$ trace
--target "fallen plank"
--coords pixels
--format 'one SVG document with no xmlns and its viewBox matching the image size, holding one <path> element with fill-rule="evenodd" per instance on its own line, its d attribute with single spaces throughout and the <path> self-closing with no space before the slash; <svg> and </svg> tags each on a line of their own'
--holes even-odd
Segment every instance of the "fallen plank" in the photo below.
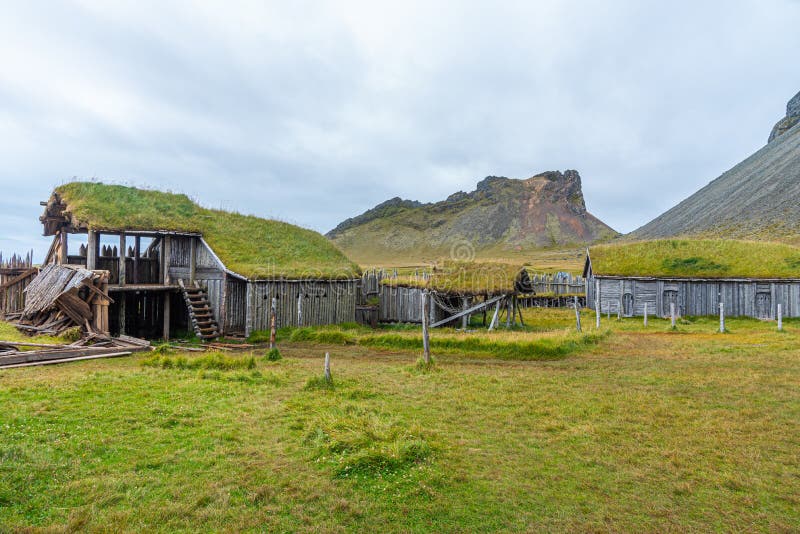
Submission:
<svg viewBox="0 0 800 534">
<path fill-rule="evenodd" d="M 86 360 L 105 358 L 117 357 L 130 355 L 133 353 L 129 351 L 123 351 L 121 352 L 116 352 L 105 354 L 92 355 L 58 359 L 12 364 L 0 364 L 0 369 L 4 369 L 24 367 L 46 365 Z"/>
<path fill-rule="evenodd" d="M 19 347 L 39 347 L 55 349 L 68 347 L 68 345 L 58 344 L 44 344 L 40 343 L 20 342 L 16 342 L 0 340 L 0 345 L 12 346 Z"/>
<path fill-rule="evenodd" d="M 151 345 L 150 341 L 143 339 L 129 336 L 125 335 L 120 335 L 113 339 L 118 340 L 124 342 L 129 343 L 134 345 L 145 346 L 149 347 Z"/>
</svg>

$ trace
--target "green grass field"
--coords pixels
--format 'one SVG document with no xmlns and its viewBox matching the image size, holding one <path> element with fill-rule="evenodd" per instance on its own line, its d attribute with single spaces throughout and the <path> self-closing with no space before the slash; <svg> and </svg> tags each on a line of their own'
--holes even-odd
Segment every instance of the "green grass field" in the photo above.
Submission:
<svg viewBox="0 0 800 534">
<path fill-rule="evenodd" d="M 489 335 L 490 344 L 475 350 L 470 339 L 483 334 L 435 330 L 433 340 L 456 340 L 434 347 L 435 367 L 429 371 L 415 365 L 420 352 L 404 344 L 419 335 L 416 328 L 390 328 L 371 333 L 355 327 L 323 329 L 328 337 L 301 330 L 281 332 L 279 361 L 267 361 L 265 349 L 252 353 L 149 355 L 0 371 L 0 531 L 92 532 L 189 531 L 425 532 L 526 531 L 795 531 L 800 529 L 800 323 L 787 320 L 785 332 L 775 332 L 775 323 L 728 319 L 728 334 L 717 334 L 714 318 L 683 320 L 673 332 L 666 321 L 652 319 L 646 331 L 638 319 L 603 321 L 601 336 L 593 333 L 593 315 L 583 315 L 584 333 L 597 338 L 549 357 L 507 358 L 502 352 L 515 344 L 556 338 L 558 347 L 581 338 L 570 330 L 575 318 L 569 310 L 526 310 L 529 330 Z M 333 388 L 319 387 L 325 351 L 332 353 Z"/>
</svg>

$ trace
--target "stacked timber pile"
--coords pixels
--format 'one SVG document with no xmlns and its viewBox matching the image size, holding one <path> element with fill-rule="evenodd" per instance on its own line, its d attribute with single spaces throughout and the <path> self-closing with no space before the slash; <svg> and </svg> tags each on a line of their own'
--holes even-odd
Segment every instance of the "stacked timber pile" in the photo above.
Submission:
<svg viewBox="0 0 800 534">
<path fill-rule="evenodd" d="M 18 329 L 33 334 L 45 334 L 58 335 L 70 328 L 79 327 L 88 335 L 108 334 L 108 306 L 112 301 L 107 295 L 108 273 L 104 271 L 91 271 L 74 266 L 52 264 L 44 267 L 39 274 L 25 289 L 25 306 L 18 318 L 6 316 Z"/>
<path fill-rule="evenodd" d="M 0 341 L 0 369 L 5 368 L 34 366 L 61 363 L 72 361 L 123 356 L 129 355 L 135 352 L 151 350 L 150 343 L 145 340 L 123 336 L 115 338 L 94 334 L 68 345 L 61 345 L 21 342 Z M 90 347 L 87 343 L 94 343 Z"/>
</svg>

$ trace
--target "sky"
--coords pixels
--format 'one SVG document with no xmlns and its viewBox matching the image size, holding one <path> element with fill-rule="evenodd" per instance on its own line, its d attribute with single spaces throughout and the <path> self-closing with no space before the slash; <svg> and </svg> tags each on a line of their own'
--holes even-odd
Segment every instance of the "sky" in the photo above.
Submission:
<svg viewBox="0 0 800 534">
<path fill-rule="evenodd" d="M 588 210 L 619 231 L 628 232 L 651 220 L 765 144 L 772 125 L 784 115 L 786 102 L 799 90 L 800 0 L 708 1 L 500 1 L 308 2 L 36 1 L 6 3 L 0 20 L 0 249 L 5 255 L 34 249 L 39 262 L 49 246 L 37 217 L 54 186 L 77 178 L 184 192 L 203 205 L 283 220 L 323 232 L 395 195 L 421 201 L 438 201 L 459 190 L 470 191 L 487 175 L 524 178 L 549 170 L 579 170 Z"/>
</svg>

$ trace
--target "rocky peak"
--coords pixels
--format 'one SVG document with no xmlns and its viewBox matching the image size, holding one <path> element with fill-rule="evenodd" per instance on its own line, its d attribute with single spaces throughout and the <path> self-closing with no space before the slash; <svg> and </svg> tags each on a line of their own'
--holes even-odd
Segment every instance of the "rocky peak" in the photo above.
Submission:
<svg viewBox="0 0 800 534">
<path fill-rule="evenodd" d="M 800 91 L 787 104 L 787 108 L 786 116 L 777 122 L 770 134 L 768 142 L 772 142 L 772 141 L 786 132 L 800 122 Z"/>
</svg>

